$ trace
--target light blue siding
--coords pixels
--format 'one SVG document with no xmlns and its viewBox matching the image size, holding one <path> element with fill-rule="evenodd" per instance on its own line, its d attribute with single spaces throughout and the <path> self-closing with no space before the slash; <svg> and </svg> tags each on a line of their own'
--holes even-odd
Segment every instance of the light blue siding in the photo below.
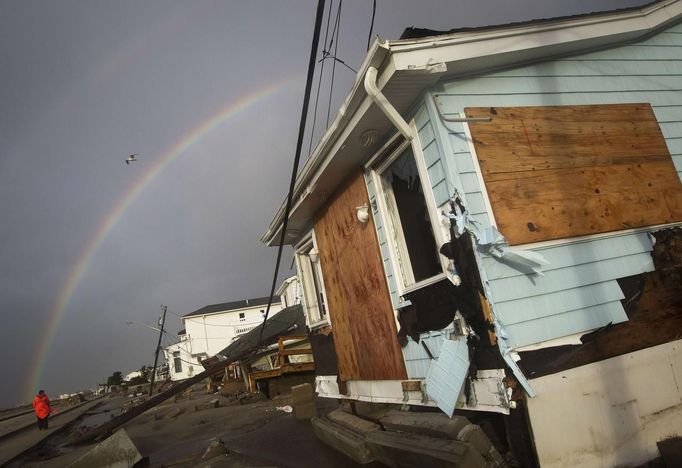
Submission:
<svg viewBox="0 0 682 468">
<path fill-rule="evenodd" d="M 389 248 L 386 237 L 386 231 L 378 212 L 378 205 L 376 201 L 377 196 L 373 180 L 371 175 L 368 171 L 365 175 L 365 180 L 367 188 L 374 221 L 383 265 L 386 276 L 389 292 L 391 299 L 392 305 L 395 309 L 399 303 L 399 298 L 397 292 L 397 288 L 392 267 L 390 263 Z"/>
<path fill-rule="evenodd" d="M 418 138 L 423 153 L 428 175 L 428 181 L 422 181 L 425 185 L 428 184 L 433 192 L 438 205 L 445 203 L 452 194 L 452 189 L 448 184 L 444 166 L 441 159 L 443 153 L 434 130 L 434 125 L 426 106 L 422 105 L 416 111 L 413 117 L 417 128 Z M 389 244 L 386 238 L 387 233 L 378 211 L 378 206 L 376 202 L 377 192 L 371 174 L 368 170 L 365 174 L 365 180 L 373 210 L 374 219 L 384 267 L 391 296 L 391 300 L 394 308 L 398 308 L 400 304 L 400 299 L 398 295 L 395 275 L 390 260 Z"/>
<path fill-rule="evenodd" d="M 666 31 L 639 43 L 441 84 L 433 93 L 438 95 L 439 106 L 447 116 L 457 116 L 467 107 L 540 106 L 649 102 L 652 106 L 678 172 L 682 179 L 682 25 L 676 25 Z M 543 276 L 528 276 L 484 254 L 480 265 L 487 280 L 495 313 L 504 325 L 509 336 L 508 347 L 519 347 L 582 332 L 627 319 L 621 304 L 623 297 L 617 279 L 654 270 L 650 254 L 651 244 L 646 234 L 627 234 L 535 249 L 550 262 Z M 445 153 L 440 159 L 447 186 L 459 188 L 470 212 L 483 228 L 489 226 L 491 222 L 475 161 L 462 124 L 441 121 L 434 106 L 429 106 L 434 133 L 447 135 L 441 145 Z"/>
<path fill-rule="evenodd" d="M 442 411 L 452 418 L 456 403 L 468 373 L 469 363 L 468 355 L 469 351 L 464 335 L 454 340 L 446 340 L 442 342 L 439 356 L 437 360 L 432 362 L 425 384 L 425 390 L 429 397 L 434 400 Z"/>
<path fill-rule="evenodd" d="M 407 373 L 409 379 L 426 379 L 430 366 L 433 360 L 431 359 L 421 343 L 424 342 L 433 356 L 437 359 L 443 342 L 449 338 L 452 332 L 452 328 L 424 333 L 420 335 L 420 344 L 416 343 L 412 339 L 408 339 L 408 344 L 403 350 Z"/>
</svg>

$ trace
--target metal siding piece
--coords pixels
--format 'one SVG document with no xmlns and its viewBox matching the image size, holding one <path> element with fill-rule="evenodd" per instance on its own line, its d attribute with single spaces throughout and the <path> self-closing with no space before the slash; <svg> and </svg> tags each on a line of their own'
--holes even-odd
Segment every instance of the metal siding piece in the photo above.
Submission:
<svg viewBox="0 0 682 468">
<path fill-rule="evenodd" d="M 489 75 L 475 80 L 463 81 L 457 86 L 457 94 L 480 94 L 483 89 L 494 88 L 501 94 L 513 93 L 518 94 L 536 94 L 539 90 L 543 93 L 609 92 L 617 91 L 637 92 L 653 90 L 679 90 L 682 85 L 679 76 L 610 76 L 606 77 L 598 76 L 524 76 L 514 77 L 495 75 Z"/>
<path fill-rule="evenodd" d="M 448 124 L 449 140 L 453 152 L 469 152 L 469 142 L 464 131 L 454 131 L 449 127 L 453 124 Z"/>
<path fill-rule="evenodd" d="M 677 138 L 671 139 L 667 139 L 667 142 L 668 148 L 671 154 L 675 154 L 677 155 L 682 154 L 682 136 Z"/>
<path fill-rule="evenodd" d="M 665 138 L 677 138 L 682 137 L 682 122 L 666 122 L 662 123 L 658 123 Z M 680 81 L 682 82 L 682 77 L 679 77 Z"/>
<path fill-rule="evenodd" d="M 437 207 L 448 201 L 451 195 L 445 179 L 442 179 L 438 184 L 433 187 L 434 196 Z"/>
<path fill-rule="evenodd" d="M 653 260 L 648 253 L 638 254 L 560 269 L 546 272 L 543 277 L 518 276 L 489 282 L 494 303 L 511 300 L 523 297 L 536 296 L 579 287 L 643 273 L 655 270 Z"/>
<path fill-rule="evenodd" d="M 466 195 L 466 207 L 470 214 L 478 214 L 487 212 L 487 207 L 483 196 L 481 192 L 473 192 Z"/>
<path fill-rule="evenodd" d="M 659 123 L 664 122 L 672 122 L 679 121 L 682 114 L 682 105 L 671 105 L 669 106 L 661 106 L 653 107 L 656 117 Z M 680 67 L 682 70 L 682 61 L 680 61 Z M 680 75 L 682 76 L 682 72 Z"/>
<path fill-rule="evenodd" d="M 424 147 L 422 149 L 426 166 L 430 167 L 440 159 L 440 154 L 436 143 L 433 140 L 431 143 Z"/>
<path fill-rule="evenodd" d="M 500 94 L 487 94 L 481 89 L 481 94 L 463 95 L 440 95 L 441 102 L 448 102 L 449 107 L 461 109 L 468 107 L 492 107 L 568 105 L 613 104 L 628 102 L 649 102 L 653 107 L 667 105 L 682 105 L 682 93 L 678 89 L 672 90 L 631 91 L 615 90 L 609 92 L 599 91 L 566 93 L 558 92 L 545 92 L 525 93 L 500 90 Z M 459 139 L 463 139 L 463 135 L 455 134 Z"/>
<path fill-rule="evenodd" d="M 420 343 L 416 343 L 412 339 L 408 339 L 408 344 L 403 349 L 409 379 L 424 379 L 427 377 L 429 368 L 432 360 L 424 348 L 422 342 L 426 343 L 433 356 L 437 359 L 443 342 L 449 339 L 452 332 L 452 327 L 444 330 L 427 332 L 420 334 Z"/>
<path fill-rule="evenodd" d="M 428 175 L 432 186 L 434 186 L 445 180 L 445 174 L 440 160 L 435 162 L 435 163 L 428 167 Z"/>
<path fill-rule="evenodd" d="M 608 281 L 571 289 L 563 290 L 539 296 L 526 297 L 510 301 L 496 303 L 496 315 L 506 326 L 569 312 L 584 313 L 583 309 L 611 302 L 622 300 L 624 296 L 617 281 Z"/>
<path fill-rule="evenodd" d="M 464 336 L 456 340 L 445 340 L 439 352 L 439 358 L 431 363 L 425 385 L 426 391 L 430 398 L 437 402 L 439 408 L 450 417 L 453 415 L 456 403 L 467 375 L 469 366 L 468 349 Z"/>
<path fill-rule="evenodd" d="M 422 105 L 416 113 L 414 117 L 415 123 L 418 129 L 422 128 L 430 121 L 430 117 L 426 107 Z"/>
<path fill-rule="evenodd" d="M 597 238 L 573 244 L 562 244 L 549 247 L 533 249 L 533 251 L 541 254 L 549 263 L 542 271 L 550 271 L 598 261 L 649 252 L 653 249 L 647 233 L 632 233 L 615 237 L 607 237 Z M 525 276 L 525 274 L 485 254 L 482 258 L 489 279 L 494 280 L 518 276 Z"/>
<path fill-rule="evenodd" d="M 471 153 L 468 151 L 458 152 L 453 154 L 453 158 L 455 162 L 455 166 L 460 173 L 471 172 L 475 172 L 475 166 L 474 166 Z"/>
<path fill-rule="evenodd" d="M 533 66 L 524 67 L 497 73 L 496 77 L 517 77 L 540 76 L 546 77 L 605 76 L 618 76 L 667 75 L 682 74 L 682 63 L 677 61 L 644 60 L 616 61 L 598 61 L 578 58 L 574 59 L 560 60 L 538 64 Z"/>
<path fill-rule="evenodd" d="M 431 144 L 435 142 L 435 137 L 431 122 L 427 122 L 422 129 L 420 129 L 418 133 L 420 142 L 423 148 L 425 148 Z"/>
<path fill-rule="evenodd" d="M 477 174 L 473 172 L 471 173 L 462 173 L 460 174 L 463 186 L 465 193 L 483 192 L 480 185 Z"/>
<path fill-rule="evenodd" d="M 676 155 L 672 155 L 673 161 L 676 169 L 679 175 L 682 171 L 682 154 L 678 154 Z"/>
<path fill-rule="evenodd" d="M 505 326 L 509 337 L 507 341 L 509 347 L 515 348 L 591 330 L 605 326 L 610 323 L 619 323 L 627 320 L 627 316 L 622 307 L 621 302 L 617 301 L 562 314 L 555 315 L 517 324 Z"/>
<path fill-rule="evenodd" d="M 651 104 L 663 131 L 678 174 L 682 177 L 682 82 L 679 76 L 682 72 L 682 24 L 677 24 L 643 42 L 504 71 L 481 77 L 442 83 L 437 93 L 441 109 L 449 116 L 458 116 L 465 107 L 612 104 L 627 102 L 647 102 Z M 495 312 L 508 319 L 510 315 L 525 322 L 509 328 L 513 339 L 520 333 L 518 342 L 537 343 L 545 336 L 562 335 L 569 330 L 560 319 L 549 320 L 559 329 L 548 329 L 540 322 L 547 311 L 542 309 L 549 298 L 560 298 L 563 304 L 554 306 L 553 312 L 583 304 L 604 300 L 617 293 L 615 279 L 654 269 L 649 253 L 651 245 L 645 232 L 537 249 L 550 263 L 543 278 L 526 276 L 516 270 L 482 254 L 482 277 L 489 280 Z M 487 213 L 480 210 L 483 196 L 475 171 L 474 163 L 462 124 L 446 123 L 432 117 L 433 124 L 448 134 L 449 154 L 443 159 L 457 168 L 445 173 L 448 180 L 460 179 L 468 209 L 474 219 L 486 227 L 490 225 Z M 613 318 L 623 318 L 620 301 L 564 312 L 566 322 L 574 328 L 602 326 Z M 589 321 L 585 313 L 598 313 L 598 321 Z M 540 319 L 534 326 L 534 315 Z M 590 331 L 590 327 L 575 332 Z"/>
</svg>

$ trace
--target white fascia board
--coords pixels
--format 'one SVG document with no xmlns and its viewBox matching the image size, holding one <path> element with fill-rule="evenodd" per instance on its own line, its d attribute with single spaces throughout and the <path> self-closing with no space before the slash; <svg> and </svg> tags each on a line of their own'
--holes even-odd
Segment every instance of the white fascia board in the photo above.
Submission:
<svg viewBox="0 0 682 468">
<path fill-rule="evenodd" d="M 422 39 L 390 41 L 389 46 L 397 70 L 418 70 L 434 63 L 444 63 L 448 65 L 447 75 L 456 75 L 463 68 L 470 74 L 490 69 L 491 58 L 497 67 L 514 64 L 520 61 L 536 61 L 562 55 L 611 46 L 637 39 L 652 33 L 673 21 L 682 18 L 682 0 L 671 0 L 633 11 L 618 12 L 518 26 L 509 26 L 478 32 L 474 31 L 454 33 L 446 36 L 436 36 Z M 480 65 L 473 64 L 469 67 L 461 67 L 468 61 L 479 61 Z"/>
<path fill-rule="evenodd" d="M 363 83 L 365 74 L 368 68 L 372 66 L 379 69 L 389 53 L 388 42 L 376 38 L 356 76 L 355 82 L 349 94 L 340 108 L 334 120 L 321 139 L 300 171 L 294 186 L 292 213 L 295 207 L 300 206 L 302 200 L 307 194 L 312 176 L 324 161 L 333 157 L 335 151 L 329 148 L 336 142 L 336 148 L 341 147 L 338 143 L 341 134 L 351 119 L 357 112 L 358 108 L 367 98 Z M 273 245 L 278 242 L 279 234 L 283 221 L 286 204 L 286 199 L 281 205 L 267 229 L 261 236 L 261 242 L 269 245 Z"/>
<path fill-rule="evenodd" d="M 293 214 L 315 187 L 315 181 L 344 144 L 346 138 L 368 108 L 366 93 L 362 84 L 367 69 L 372 66 L 379 70 L 378 88 L 382 89 L 392 77 L 398 79 L 402 71 L 422 73 L 434 64 L 445 63 L 448 71 L 439 76 L 444 79 L 552 58 L 561 55 L 573 54 L 633 41 L 649 34 L 671 22 L 682 18 L 682 0 L 668 0 L 636 10 L 590 15 L 553 21 L 541 21 L 521 26 L 503 26 L 480 31 L 468 31 L 420 39 L 389 41 L 375 41 L 358 72 L 354 85 L 334 121 L 320 141 L 298 176 L 294 191 Z M 284 202 L 260 240 L 270 246 L 278 243 L 285 210 Z"/>
</svg>

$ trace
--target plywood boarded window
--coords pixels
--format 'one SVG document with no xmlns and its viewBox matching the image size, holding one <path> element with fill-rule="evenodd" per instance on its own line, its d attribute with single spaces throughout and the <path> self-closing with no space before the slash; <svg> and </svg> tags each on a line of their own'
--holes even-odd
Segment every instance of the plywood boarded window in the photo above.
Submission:
<svg viewBox="0 0 682 468">
<path fill-rule="evenodd" d="M 634 104 L 527 107 L 465 108 L 466 117 L 490 117 L 490 122 L 471 123 L 470 128 L 482 175 L 498 228 L 512 245 L 628 229 L 682 221 L 682 187 L 651 106 L 645 103 Z"/>
<path fill-rule="evenodd" d="M 356 207 L 370 203 L 363 174 L 359 171 L 340 186 L 316 217 L 314 228 L 329 308 L 340 380 L 401 380 L 407 377 L 402 352 L 398 343 L 396 326 L 373 221 L 371 217 L 367 223 L 359 223 L 356 216 Z"/>
</svg>

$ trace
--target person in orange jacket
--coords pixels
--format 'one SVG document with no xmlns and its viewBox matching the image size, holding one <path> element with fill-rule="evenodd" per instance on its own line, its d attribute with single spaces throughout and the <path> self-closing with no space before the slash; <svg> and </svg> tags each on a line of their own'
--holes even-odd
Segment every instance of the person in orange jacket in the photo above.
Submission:
<svg viewBox="0 0 682 468">
<path fill-rule="evenodd" d="M 41 430 L 43 429 L 48 430 L 48 418 L 50 414 L 54 411 L 50 406 L 50 401 L 44 390 L 40 390 L 36 396 L 33 401 L 33 405 L 38 422 L 38 429 Z"/>
</svg>

